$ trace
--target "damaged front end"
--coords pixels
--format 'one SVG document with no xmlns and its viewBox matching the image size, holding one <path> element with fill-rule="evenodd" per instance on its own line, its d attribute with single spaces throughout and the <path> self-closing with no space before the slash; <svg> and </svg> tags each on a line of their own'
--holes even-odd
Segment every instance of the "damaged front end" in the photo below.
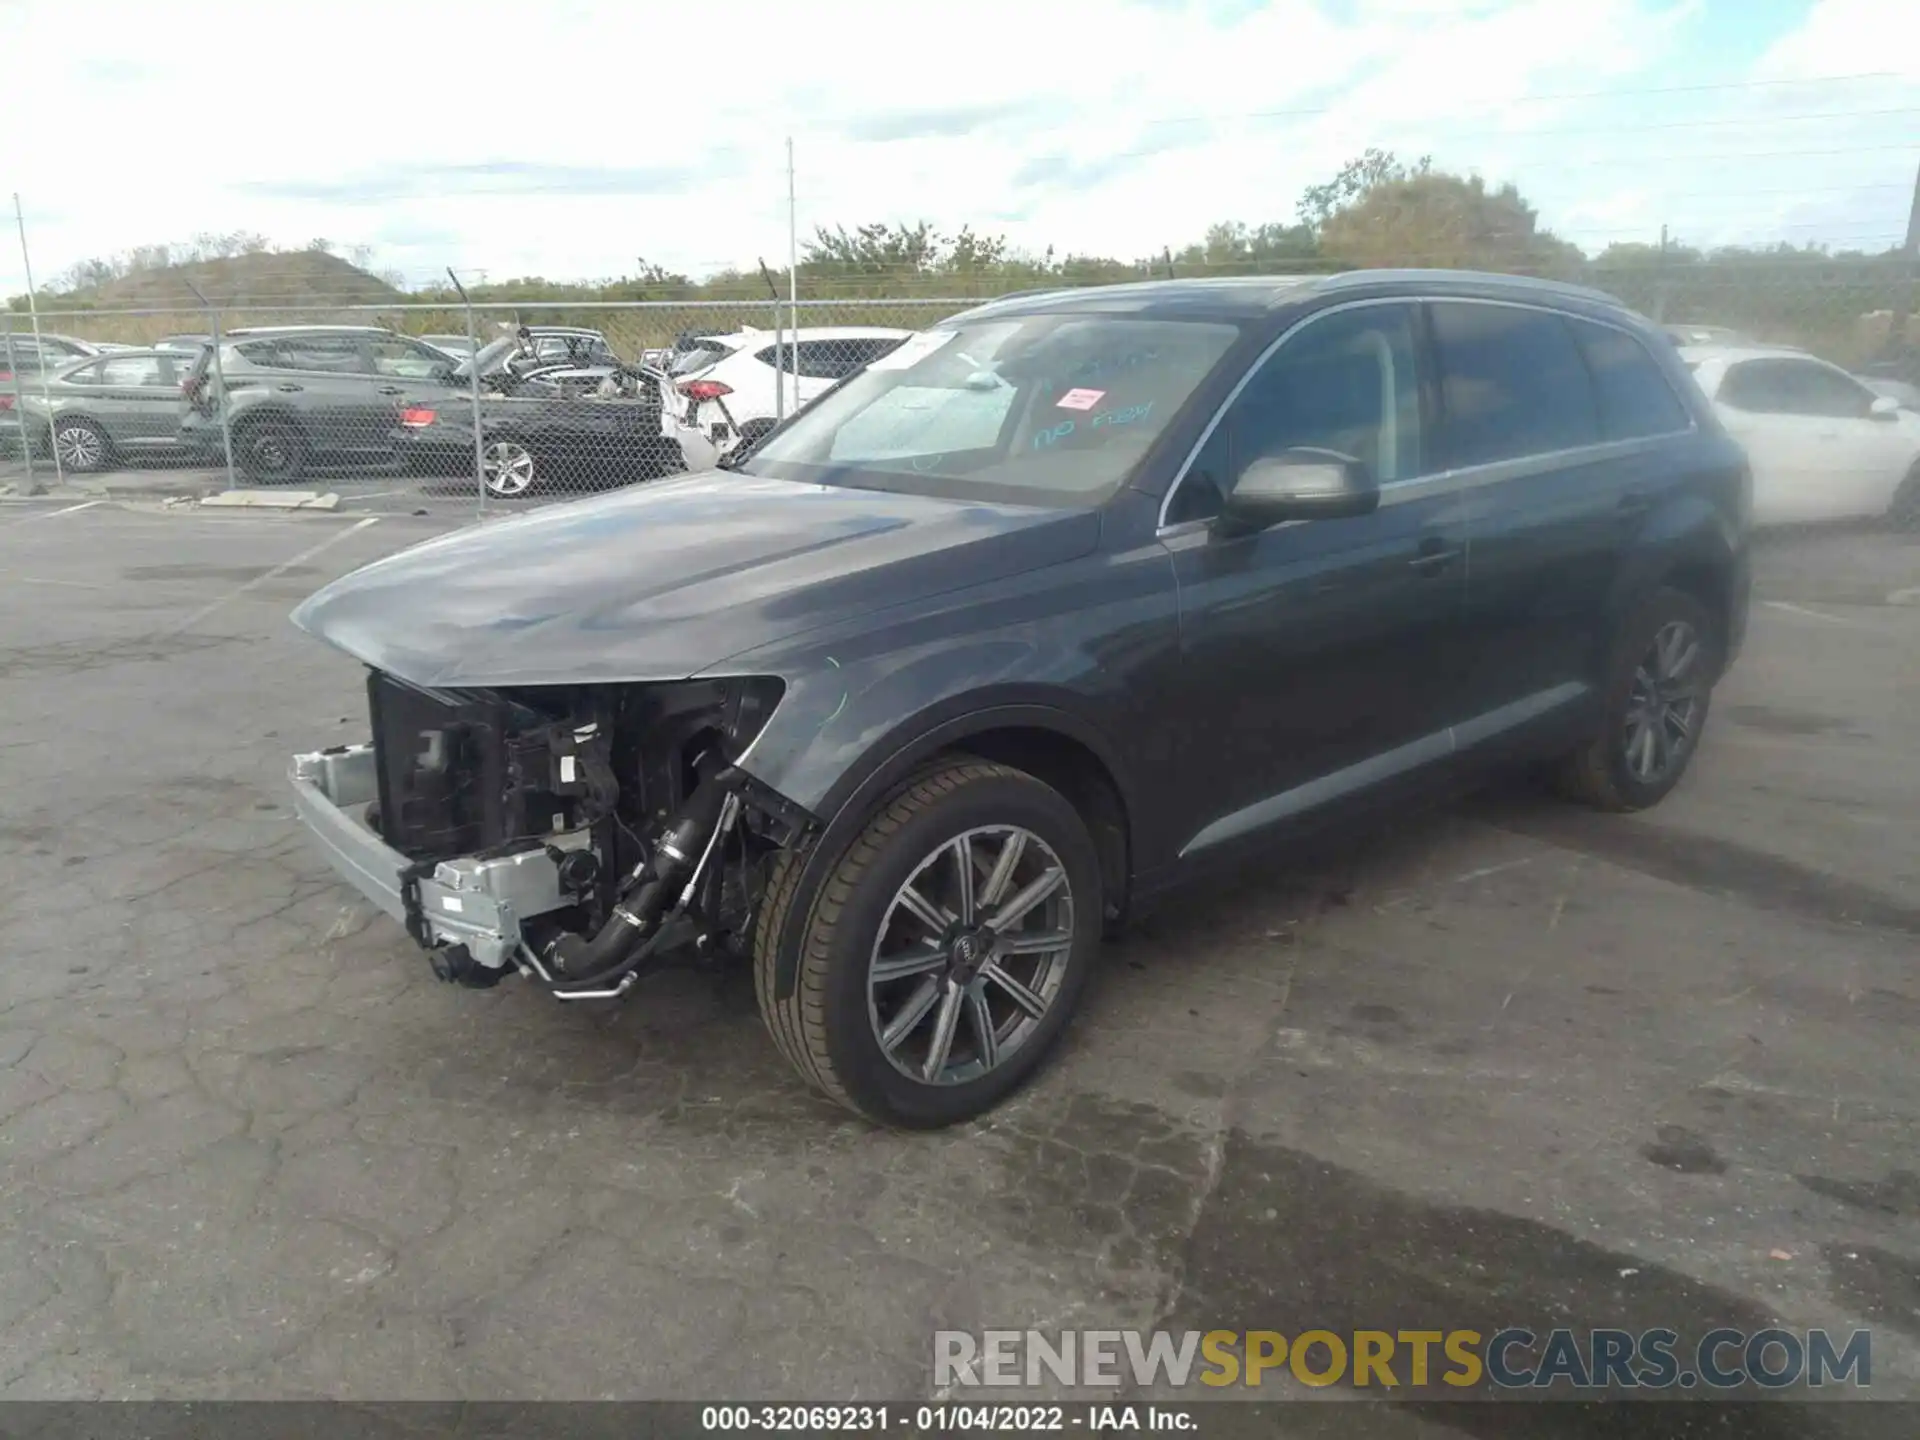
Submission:
<svg viewBox="0 0 1920 1440">
<path fill-rule="evenodd" d="M 744 953 L 772 855 L 804 838 L 813 819 L 737 767 L 782 694 L 780 681 L 763 677 L 512 690 L 428 690 L 374 670 L 368 680 L 372 742 L 295 757 L 290 773 L 298 811 L 341 876 L 409 931 L 444 981 L 485 988 L 517 969 L 565 1000 L 617 998 L 660 963 Z"/>
</svg>

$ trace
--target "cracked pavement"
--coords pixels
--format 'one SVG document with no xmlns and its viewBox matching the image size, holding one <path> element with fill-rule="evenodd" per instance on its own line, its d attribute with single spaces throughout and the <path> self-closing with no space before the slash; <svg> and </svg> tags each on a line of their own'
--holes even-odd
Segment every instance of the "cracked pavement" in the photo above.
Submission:
<svg viewBox="0 0 1920 1440">
<path fill-rule="evenodd" d="M 285 757 L 365 733 L 358 667 L 290 629 L 285 613 L 327 577 L 435 532 L 441 521 L 195 516 L 105 505 L 0 509 L 0 854 L 6 951 L 0 998 L 0 1394 L 10 1398 L 909 1398 L 930 1395 L 934 1329 L 1172 1326 L 1210 1328 L 1708 1324 L 1873 1327 L 1875 1393 L 1920 1398 L 1920 978 L 1920 608 L 1885 598 L 1920 581 L 1920 544 L 1874 533 L 1803 535 L 1763 545 L 1749 651 L 1720 694 L 1696 770 L 1663 808 L 1642 817 L 1597 817 L 1514 787 L 1201 893 L 1109 947 L 1086 1010 L 1042 1080 L 983 1123 L 938 1135 L 883 1134 L 810 1095 L 775 1056 L 743 976 L 665 973 L 618 1007 L 561 1007 L 517 981 L 480 993 L 440 986 L 402 932 L 335 881 L 291 819 Z M 1547 1407 L 1527 1434 L 1603 1434 L 1587 1409 Z M 1408 1424 L 1508 1434 L 1498 1416 L 1455 1410 Z M 1827 1407 L 1789 1406 L 1777 1434 L 1821 1434 Z"/>
</svg>

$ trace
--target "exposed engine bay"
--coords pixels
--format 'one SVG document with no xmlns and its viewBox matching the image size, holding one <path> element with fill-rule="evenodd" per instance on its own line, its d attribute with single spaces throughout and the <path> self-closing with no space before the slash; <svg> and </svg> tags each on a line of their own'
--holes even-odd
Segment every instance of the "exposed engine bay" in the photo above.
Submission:
<svg viewBox="0 0 1920 1440">
<path fill-rule="evenodd" d="M 403 923 L 445 981 L 484 988 L 516 969 L 568 1000 L 617 998 L 648 971 L 670 960 L 715 961 L 747 952 L 755 910 L 774 854 L 802 840 L 812 819 L 736 766 L 781 697 L 777 679 L 747 678 L 509 691 L 428 691 L 372 670 L 367 680 L 373 744 L 296 761 L 296 779 L 312 782 L 406 863 L 398 877 Z M 355 760 L 363 767 L 357 788 L 340 779 Z"/>
</svg>

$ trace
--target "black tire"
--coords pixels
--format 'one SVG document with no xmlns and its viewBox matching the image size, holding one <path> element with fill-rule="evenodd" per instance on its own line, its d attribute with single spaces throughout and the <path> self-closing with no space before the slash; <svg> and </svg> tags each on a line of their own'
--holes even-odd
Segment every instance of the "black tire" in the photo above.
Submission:
<svg viewBox="0 0 1920 1440">
<path fill-rule="evenodd" d="M 1896 492 L 1887 513 L 1888 524 L 1894 530 L 1909 533 L 1920 533 L 1920 465 L 1916 465 Z"/>
<path fill-rule="evenodd" d="M 1566 757 L 1559 768 L 1560 787 L 1571 797 L 1604 810 L 1622 812 L 1644 809 L 1660 802 L 1681 780 L 1702 738 L 1721 661 L 1721 635 L 1711 613 L 1693 595 L 1663 588 L 1650 596 L 1621 629 L 1608 673 L 1601 730 L 1586 746 Z M 1656 645 L 1677 626 L 1688 629 L 1699 647 L 1687 675 L 1670 687 L 1662 685 L 1648 698 L 1644 679 L 1656 667 Z M 1636 767 L 1630 750 L 1640 729 L 1650 730 L 1649 750 L 1663 738 L 1674 748 L 1670 761 L 1651 776 Z M 1662 713 L 1661 696 L 1688 693 L 1693 703 L 1683 738 L 1676 740 L 1672 715 Z"/>
<path fill-rule="evenodd" d="M 1085 823 L 1066 798 L 1028 773 L 957 755 L 920 771 L 881 805 L 812 896 L 799 893 L 806 854 L 795 852 L 781 856 L 768 883 L 755 932 L 755 986 L 761 1013 L 781 1053 L 808 1082 L 828 1096 L 880 1124 L 915 1129 L 939 1128 L 971 1119 L 989 1110 L 1033 1076 L 1063 1033 L 1086 985 L 1100 939 L 1104 909 L 1099 860 Z M 900 889 L 960 837 L 996 827 L 1016 827 L 1037 838 L 1064 872 L 1071 935 L 1052 962 L 1061 965 L 1043 1014 L 1026 1022 L 1008 1011 L 1009 1037 L 1031 1024 L 1011 1054 L 973 1078 L 934 1084 L 904 1074 L 881 1046 L 876 1009 L 870 1009 L 870 965 Z M 778 939 L 795 905 L 806 906 L 794 992 L 784 1000 L 774 997 Z M 979 1065 L 978 1026 L 967 1009 L 968 1041 Z M 956 1009 L 972 1003 L 956 996 Z M 963 1044 L 956 1030 L 949 1043 Z"/>
<path fill-rule="evenodd" d="M 249 482 L 262 485 L 292 483 L 304 476 L 309 460 L 309 452 L 304 437 L 292 424 L 283 420 L 263 420 L 242 428 L 233 438 L 234 459 Z"/>
<path fill-rule="evenodd" d="M 104 430 L 93 421 L 80 417 L 62 417 L 55 422 L 51 432 L 51 443 L 65 473 L 81 474 L 96 473 L 110 468 L 114 459 L 112 442 Z"/>
</svg>

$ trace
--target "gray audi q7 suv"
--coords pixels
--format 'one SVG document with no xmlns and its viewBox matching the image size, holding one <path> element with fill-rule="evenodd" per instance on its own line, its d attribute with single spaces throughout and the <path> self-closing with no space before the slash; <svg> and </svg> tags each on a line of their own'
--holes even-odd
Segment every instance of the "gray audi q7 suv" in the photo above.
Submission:
<svg viewBox="0 0 1920 1440">
<path fill-rule="evenodd" d="M 1614 811 L 1654 805 L 1678 782 L 1701 741 L 1713 686 L 1740 648 L 1748 606 L 1748 469 L 1661 332 L 1599 292 L 1465 272 L 1370 272 L 1326 277 L 1173 281 L 1012 297 L 939 322 L 790 418 L 742 461 L 428 541 L 334 582 L 296 610 L 295 621 L 366 666 L 372 742 L 298 756 L 291 773 L 300 811 L 341 874 L 409 931 L 444 979 L 480 987 L 517 972 L 567 1002 L 613 1000 L 667 960 L 751 964 L 768 1030 L 799 1073 L 824 1092 L 882 1123 L 935 1127 L 982 1113 L 1040 1068 L 1082 995 L 1104 931 L 1198 876 L 1278 842 L 1387 818 L 1499 766 L 1551 762 L 1569 793 Z"/>
</svg>

